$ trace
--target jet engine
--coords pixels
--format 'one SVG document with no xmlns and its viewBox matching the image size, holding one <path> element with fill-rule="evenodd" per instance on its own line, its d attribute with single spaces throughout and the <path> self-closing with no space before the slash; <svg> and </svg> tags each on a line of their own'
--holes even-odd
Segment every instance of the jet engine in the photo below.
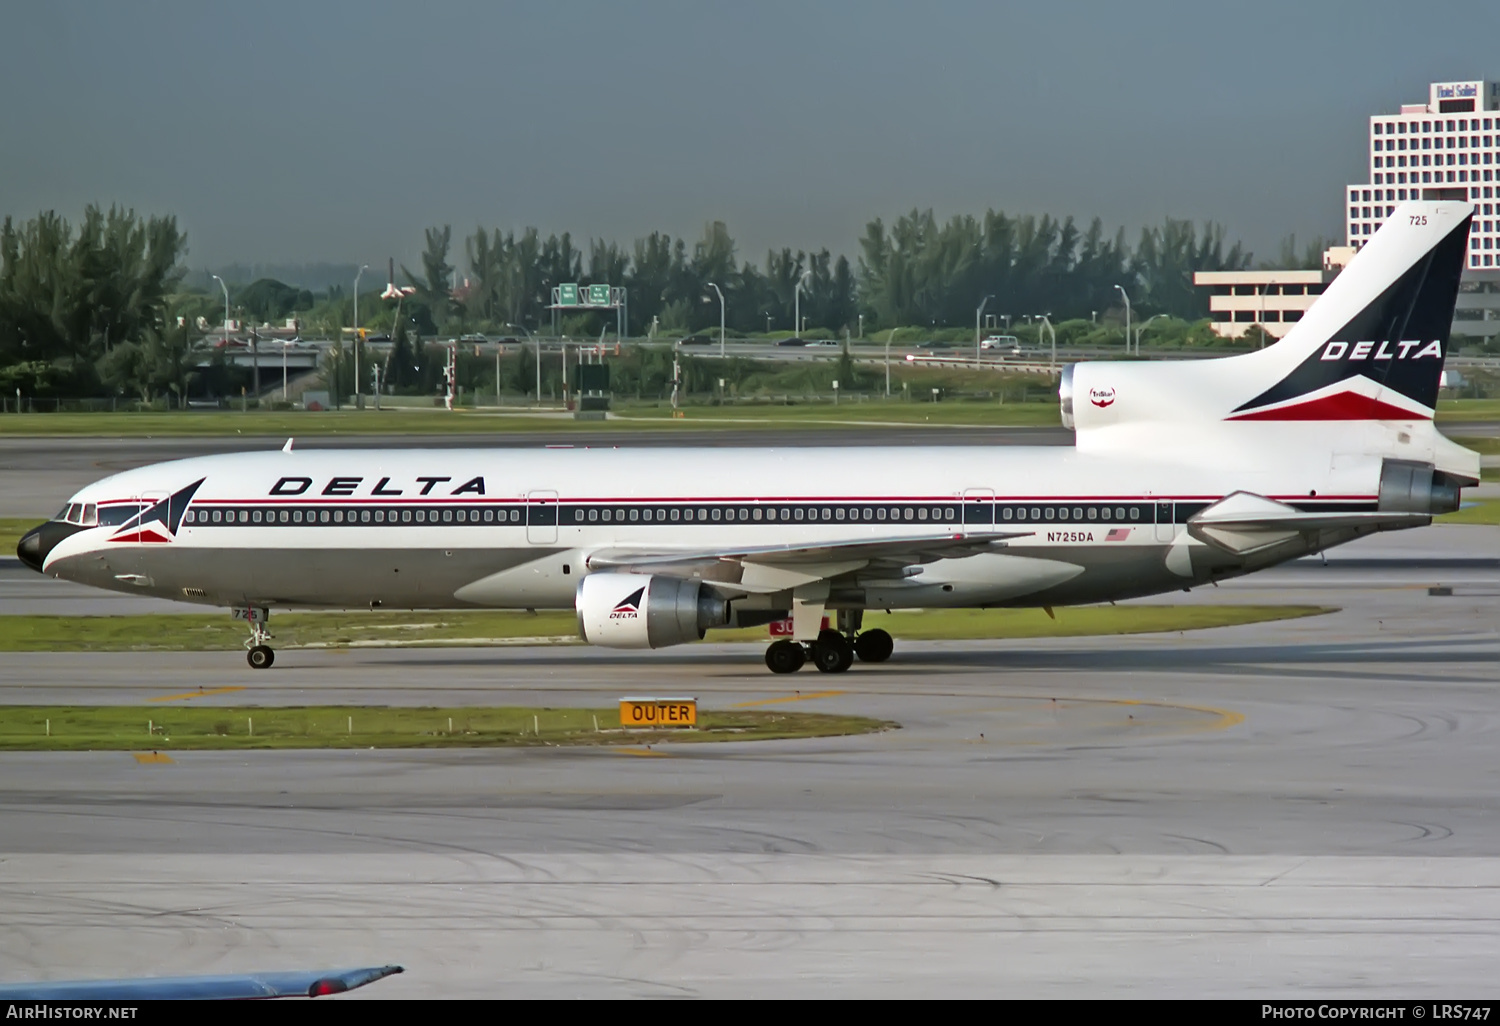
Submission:
<svg viewBox="0 0 1500 1026">
<path fill-rule="evenodd" d="M 1460 508 L 1462 482 L 1450 474 L 1436 470 L 1432 463 L 1387 458 L 1383 461 L 1379 487 L 1379 500 L 1378 507 L 1381 512 L 1407 512 L 1427 514 L 1439 514 L 1453 512 Z"/>
<path fill-rule="evenodd" d="M 616 648 L 659 648 L 703 639 L 707 628 L 728 625 L 730 612 L 727 600 L 711 592 L 701 581 L 654 575 L 604 572 L 586 575 L 579 584 L 575 601 L 580 637 L 592 644 Z"/>
</svg>

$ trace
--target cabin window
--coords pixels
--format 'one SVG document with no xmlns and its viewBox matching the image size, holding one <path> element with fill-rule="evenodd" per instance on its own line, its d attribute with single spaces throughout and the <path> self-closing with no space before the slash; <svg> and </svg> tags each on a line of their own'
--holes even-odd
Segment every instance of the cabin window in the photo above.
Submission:
<svg viewBox="0 0 1500 1026">
<path fill-rule="evenodd" d="M 254 523 L 262 523 L 262 513 L 259 509 L 253 512 L 253 519 L 252 517 Z"/>
<path fill-rule="evenodd" d="M 763 518 L 763 511 L 758 507 L 753 510 L 753 516 L 754 520 L 759 521 Z"/>
<path fill-rule="evenodd" d="M 1045 510 L 1045 519 L 1050 521 L 1050 520 L 1054 519 L 1054 508 L 1048 506 Z"/>
<path fill-rule="evenodd" d="M 1123 507 L 1117 507 L 1115 510 L 1115 516 L 1116 520 L 1121 520 L 1125 519 L 1125 511 Z"/>
<path fill-rule="evenodd" d="M 1111 519 L 1111 511 L 1109 507 L 1103 507 L 1102 510 L 1102 519 L 1107 521 Z"/>
<path fill-rule="evenodd" d="M 1002 514 L 1002 519 L 1008 521 L 1013 518 L 1013 510 L 1009 507 L 1004 507 Z"/>
<path fill-rule="evenodd" d="M 716 521 L 720 520 L 720 511 L 718 508 L 714 508 L 711 515 L 713 520 Z"/>
<path fill-rule="evenodd" d="M 1140 516 L 1140 511 L 1138 507 L 1130 507 L 1130 520 L 1138 520 Z"/>
</svg>

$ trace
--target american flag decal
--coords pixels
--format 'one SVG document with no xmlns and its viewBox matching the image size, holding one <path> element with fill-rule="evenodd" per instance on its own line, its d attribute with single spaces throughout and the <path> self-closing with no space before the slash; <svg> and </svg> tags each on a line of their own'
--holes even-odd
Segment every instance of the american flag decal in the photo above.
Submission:
<svg viewBox="0 0 1500 1026">
<path fill-rule="evenodd" d="M 1123 541 L 1129 538 L 1130 532 L 1130 528 L 1112 528 L 1106 535 L 1104 540 L 1108 542 Z"/>
</svg>

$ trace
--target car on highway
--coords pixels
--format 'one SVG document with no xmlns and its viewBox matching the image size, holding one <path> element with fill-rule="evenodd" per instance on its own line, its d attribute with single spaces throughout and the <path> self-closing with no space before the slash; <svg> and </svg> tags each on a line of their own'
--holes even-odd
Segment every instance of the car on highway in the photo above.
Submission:
<svg viewBox="0 0 1500 1026">
<path fill-rule="evenodd" d="M 805 346 L 809 343 L 802 338 L 794 336 L 779 340 L 776 344 L 783 347 L 798 347 Z"/>
<path fill-rule="evenodd" d="M 948 350 L 954 348 L 950 343 L 935 341 L 929 341 L 918 344 L 915 348 L 927 350 Z"/>
<path fill-rule="evenodd" d="M 837 347 L 841 344 L 835 339 L 821 339 L 811 341 L 807 343 L 809 346 L 826 347 Z"/>
<path fill-rule="evenodd" d="M 680 339 L 677 344 L 680 346 L 699 345 L 708 345 L 712 342 L 707 336 L 695 334 Z"/>
<path fill-rule="evenodd" d="M 1019 340 L 1016 336 L 1004 335 L 995 335 L 984 338 L 981 342 L 981 350 L 997 350 L 1019 353 L 1023 350 Z"/>
</svg>

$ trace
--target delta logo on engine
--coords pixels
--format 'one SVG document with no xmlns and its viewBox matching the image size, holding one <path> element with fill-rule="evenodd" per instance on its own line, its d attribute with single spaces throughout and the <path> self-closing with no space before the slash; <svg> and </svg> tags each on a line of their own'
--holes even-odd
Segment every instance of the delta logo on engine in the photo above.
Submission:
<svg viewBox="0 0 1500 1026">
<path fill-rule="evenodd" d="M 618 603 L 611 611 L 608 618 L 612 620 L 634 619 L 638 618 L 640 605 L 643 599 L 645 589 L 643 586 Z"/>
</svg>

